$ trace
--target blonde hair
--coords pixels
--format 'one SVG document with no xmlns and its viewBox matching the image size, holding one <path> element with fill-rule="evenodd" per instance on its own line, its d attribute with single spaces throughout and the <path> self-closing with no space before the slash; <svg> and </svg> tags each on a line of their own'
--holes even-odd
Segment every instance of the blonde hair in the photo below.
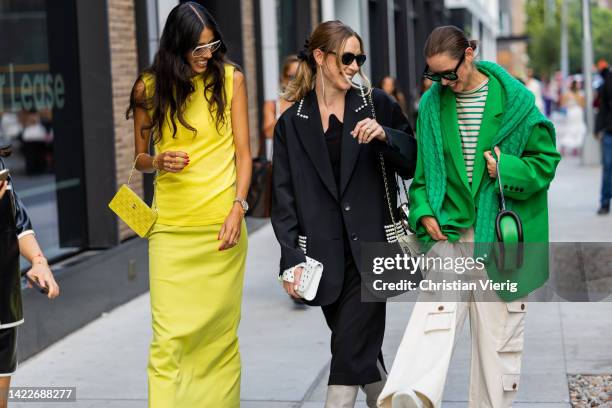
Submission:
<svg viewBox="0 0 612 408">
<path fill-rule="evenodd" d="M 299 63 L 300 61 L 297 55 L 293 54 L 292 54 L 290 55 L 289 55 L 284 59 L 281 71 L 281 77 L 283 78 L 287 78 L 288 76 L 288 72 L 290 68 L 293 63 Z"/>
<path fill-rule="evenodd" d="M 290 81 L 284 92 L 281 93 L 281 97 L 291 102 L 295 102 L 301 99 L 315 87 L 317 72 L 317 66 L 313 54 L 313 50 L 320 49 L 326 56 L 331 53 L 335 53 L 337 67 L 341 69 L 341 56 L 344 49 L 349 38 L 354 37 L 359 41 L 360 47 L 363 53 L 364 48 L 362 39 L 352 28 L 338 20 L 324 22 L 320 24 L 315 28 L 310 37 L 306 42 L 304 49 L 300 54 L 300 59 L 297 71 L 294 80 Z M 358 72 L 366 89 L 366 94 L 371 93 L 371 82 L 360 68 Z M 359 85 L 352 83 L 353 87 L 361 89 Z"/>
</svg>

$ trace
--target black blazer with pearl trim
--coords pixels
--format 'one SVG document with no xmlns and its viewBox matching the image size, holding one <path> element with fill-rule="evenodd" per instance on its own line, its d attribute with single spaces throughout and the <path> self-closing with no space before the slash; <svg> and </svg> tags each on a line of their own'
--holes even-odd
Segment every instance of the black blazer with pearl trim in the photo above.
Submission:
<svg viewBox="0 0 612 408">
<path fill-rule="evenodd" d="M 322 263 L 324 270 L 316 298 L 308 304 L 324 305 L 333 303 L 339 297 L 344 277 L 344 227 L 355 263 L 360 270 L 361 242 L 391 242 L 395 236 L 386 233 L 392 224 L 386 197 L 379 154 L 383 154 L 393 210 L 396 210 L 397 191 L 394 173 L 407 180 L 413 177 L 416 164 L 416 142 L 410 125 L 398 104 L 381 90 L 373 89 L 372 98 L 377 120 L 385 130 L 389 143 L 374 140 L 367 144 L 359 144 L 350 133 L 359 121 L 373 115 L 368 96 L 361 90 L 353 88 L 346 93 L 341 150 L 341 168 L 340 187 L 336 184 L 326 145 L 315 90 L 290 107 L 279 119 L 274 130 L 272 218 L 273 228 L 281 247 L 280 272 L 305 261 L 305 254 Z M 402 153 L 393 141 L 404 137 Z M 396 212 L 395 221 L 399 220 Z"/>
</svg>

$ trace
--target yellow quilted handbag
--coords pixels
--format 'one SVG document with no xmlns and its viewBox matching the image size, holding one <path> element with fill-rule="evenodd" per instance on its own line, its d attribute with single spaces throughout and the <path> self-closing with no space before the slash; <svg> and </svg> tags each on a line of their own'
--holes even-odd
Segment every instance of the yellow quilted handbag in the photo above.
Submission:
<svg viewBox="0 0 612 408">
<path fill-rule="evenodd" d="M 148 206 L 129 186 L 135 167 L 138 155 L 131 170 L 129 179 L 127 184 L 123 184 L 119 189 L 109 204 L 109 208 L 133 230 L 137 234 L 142 238 L 147 236 L 155 223 L 157 219 L 157 211 Z"/>
</svg>

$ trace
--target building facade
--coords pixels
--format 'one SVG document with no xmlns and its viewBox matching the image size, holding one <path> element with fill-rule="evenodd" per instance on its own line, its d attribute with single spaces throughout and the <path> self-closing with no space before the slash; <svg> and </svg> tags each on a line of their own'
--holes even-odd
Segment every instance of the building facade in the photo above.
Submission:
<svg viewBox="0 0 612 408">
<path fill-rule="evenodd" d="M 470 38 L 479 42 L 480 46 L 479 57 L 485 60 L 495 61 L 497 56 L 497 44 L 496 40 L 500 29 L 500 8 L 498 0 L 446 0 L 445 5 L 450 11 L 450 23 L 464 30 Z"/>
<path fill-rule="evenodd" d="M 119 186 L 127 181 L 133 161 L 134 144 L 133 125 L 125 116 L 132 86 L 139 73 L 152 62 L 167 15 L 178 4 L 178 0 L 0 0 L 0 38 L 12 40 L 0 42 L 0 138 L 13 144 L 13 153 L 8 163 L 16 188 L 29 210 L 38 238 L 62 288 L 63 296 L 51 303 L 34 290 L 24 288 L 26 323 L 20 328 L 21 358 L 29 356 L 114 307 L 148 290 L 148 261 L 146 241 L 134 239 L 134 235 L 106 206 Z M 242 68 L 247 79 L 251 144 L 254 153 L 258 150 L 261 109 L 265 96 L 264 72 L 278 67 L 278 57 L 269 61 L 264 53 L 262 13 L 269 13 L 270 6 L 263 0 L 244 1 L 236 0 L 213 1 L 198 0 L 212 12 L 222 29 L 229 51 L 228 57 Z M 270 8 L 283 24 L 277 24 L 277 55 L 297 51 L 320 17 L 318 1 L 280 0 Z M 131 183 L 131 188 L 151 200 L 152 178 L 136 174 Z"/>
<path fill-rule="evenodd" d="M 36 291 L 24 288 L 26 322 L 21 329 L 21 358 L 30 356 L 110 309 L 148 290 L 148 258 L 146 241 L 138 239 L 107 207 L 118 187 L 127 181 L 133 162 L 134 142 L 133 123 L 125 118 L 132 86 L 141 71 L 152 63 L 168 13 L 182 0 L 0 0 L 0 38 L 12 40 L 0 42 L 0 138 L 12 142 L 14 154 L 7 160 L 17 189 L 29 210 L 43 250 L 51 262 L 63 295 L 51 304 Z M 312 30 L 321 20 L 339 19 L 353 27 L 364 39 L 368 60 L 364 69 L 375 84 L 385 75 L 394 75 L 407 98 L 417 94 L 424 65 L 422 50 L 426 37 L 435 26 L 448 23 L 450 16 L 442 0 L 196 0 L 208 8 L 218 21 L 229 49 L 228 57 L 242 68 L 247 79 L 251 145 L 254 156 L 259 150 L 262 109 L 264 101 L 278 98 L 279 68 L 285 56 L 299 52 Z M 137 173 L 130 186 L 149 201 L 152 196 L 152 178 Z"/>
<path fill-rule="evenodd" d="M 497 41 L 497 61 L 513 75 L 519 78 L 525 78 L 527 73 L 528 56 L 527 51 L 526 21 L 525 8 L 526 0 L 500 0 L 499 4 L 500 8 L 500 29 Z"/>
<path fill-rule="evenodd" d="M 368 58 L 364 70 L 375 85 L 379 85 L 383 77 L 390 76 L 396 78 L 399 89 L 407 98 L 409 116 L 415 108 L 414 103 L 419 97 L 421 92 L 422 73 L 425 67 L 423 49 L 427 36 L 435 27 L 449 23 L 450 14 L 443 0 L 321 0 L 322 20 L 338 19 L 353 27 L 363 38 Z"/>
<path fill-rule="evenodd" d="M 91 2 L 72 0 L 0 0 L 0 38 L 11 41 L 0 41 L 0 138 L 13 145 L 13 154 L 7 160 L 16 189 L 28 208 L 38 239 L 56 274 L 64 295 L 52 304 L 34 290 L 24 289 L 26 323 L 20 329 L 20 353 L 24 356 L 30 355 L 115 306 L 146 290 L 146 247 L 137 241 L 124 241 L 130 234 L 107 207 L 119 184 L 126 181 L 133 154 L 133 131 L 125 116 L 131 88 L 138 71 L 138 61 L 134 2 L 130 0 L 114 0 Z M 132 187 L 142 192 L 142 180 L 137 180 Z"/>
</svg>

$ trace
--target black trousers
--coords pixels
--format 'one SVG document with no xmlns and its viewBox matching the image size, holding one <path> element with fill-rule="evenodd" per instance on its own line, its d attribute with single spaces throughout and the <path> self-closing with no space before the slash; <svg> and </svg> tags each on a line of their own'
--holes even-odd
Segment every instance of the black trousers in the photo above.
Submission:
<svg viewBox="0 0 612 408">
<path fill-rule="evenodd" d="M 15 327 L 0 329 L 0 376 L 6 376 L 14 373 L 17 367 L 17 328 Z"/>
<path fill-rule="evenodd" d="M 361 302 L 361 278 L 349 249 L 345 254 L 345 270 L 343 287 L 340 295 L 334 303 L 321 307 L 327 323 L 331 331 L 331 349 L 332 357 L 328 385 L 363 385 L 379 381 L 381 377 L 377 364 L 378 359 L 385 368 L 381 350 L 384 336 L 386 312 L 386 302 Z"/>
</svg>

